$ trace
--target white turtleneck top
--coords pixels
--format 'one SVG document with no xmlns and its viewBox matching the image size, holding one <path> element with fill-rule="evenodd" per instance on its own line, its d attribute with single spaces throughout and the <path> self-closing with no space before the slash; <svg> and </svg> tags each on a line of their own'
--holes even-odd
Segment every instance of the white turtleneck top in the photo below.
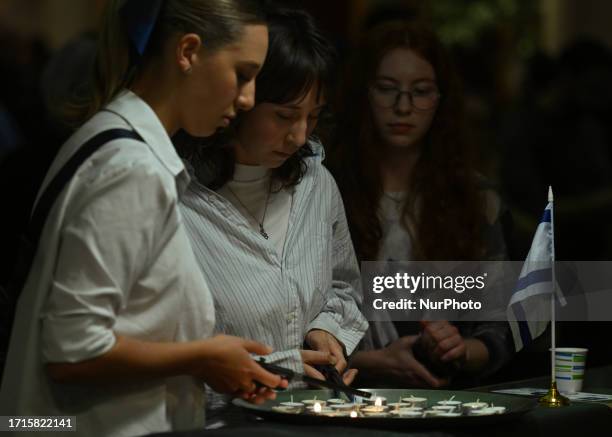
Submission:
<svg viewBox="0 0 612 437">
<path fill-rule="evenodd" d="M 270 170 L 262 166 L 256 166 L 236 164 L 233 179 L 221 188 L 218 192 L 235 206 L 245 218 L 253 230 L 259 234 L 261 223 L 265 232 L 269 237 L 269 241 L 276 249 L 278 255 L 282 258 L 287 231 L 291 207 L 293 188 L 279 190 L 277 185 L 270 186 L 271 179 Z"/>
</svg>

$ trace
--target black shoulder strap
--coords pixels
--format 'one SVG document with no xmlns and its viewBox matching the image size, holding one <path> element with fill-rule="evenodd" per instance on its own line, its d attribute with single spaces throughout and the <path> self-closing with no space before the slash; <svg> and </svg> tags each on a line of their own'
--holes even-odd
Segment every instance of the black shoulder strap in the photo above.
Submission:
<svg viewBox="0 0 612 437">
<path fill-rule="evenodd" d="M 111 129 L 98 133 L 80 147 L 55 176 L 40 197 L 32 215 L 28 228 L 27 234 L 29 242 L 33 245 L 34 253 L 36 250 L 41 232 L 50 211 L 57 198 L 85 160 L 86 160 L 102 146 L 114 140 L 122 138 L 130 138 L 139 141 L 144 141 L 137 132 L 125 129 Z"/>
<path fill-rule="evenodd" d="M 121 138 L 130 138 L 140 141 L 144 141 L 136 132 L 125 129 L 110 129 L 97 134 L 81 146 L 61 169 L 52 180 L 41 196 L 35 208 L 26 232 L 22 232 L 20 236 L 13 271 L 7 283 L 0 282 L 0 384 L 1 382 L 15 314 L 16 305 L 32 265 L 33 259 L 38 247 L 41 232 L 52 206 L 66 185 L 74 175 L 85 160 L 104 145 L 113 140 Z"/>
</svg>

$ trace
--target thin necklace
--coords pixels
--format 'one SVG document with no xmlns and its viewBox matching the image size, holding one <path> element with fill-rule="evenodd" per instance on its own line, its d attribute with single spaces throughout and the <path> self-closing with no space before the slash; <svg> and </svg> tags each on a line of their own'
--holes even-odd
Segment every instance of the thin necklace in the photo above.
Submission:
<svg viewBox="0 0 612 437">
<path fill-rule="evenodd" d="M 259 226 L 259 232 L 267 241 L 269 238 L 269 236 L 265 230 L 264 227 L 265 218 L 269 201 L 270 194 L 271 190 L 272 178 L 270 181 L 266 198 L 263 215 L 261 221 L 257 220 L 257 219 L 244 204 L 240 199 L 230 187 L 229 184 L 226 184 L 226 187 L 243 208 L 253 219 Z"/>
</svg>

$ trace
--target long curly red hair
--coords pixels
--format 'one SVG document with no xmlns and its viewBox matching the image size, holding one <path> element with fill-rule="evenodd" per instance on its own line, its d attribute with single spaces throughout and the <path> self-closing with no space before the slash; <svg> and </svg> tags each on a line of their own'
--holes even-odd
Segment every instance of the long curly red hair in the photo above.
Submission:
<svg viewBox="0 0 612 437">
<path fill-rule="evenodd" d="M 433 122 L 422 143 L 422 149 L 406 189 L 407 199 L 402 215 L 404 226 L 412 234 L 414 258 L 426 260 L 476 260 L 484 254 L 483 227 L 485 219 L 482 200 L 477 185 L 473 151 L 464 134 L 463 107 L 459 83 L 451 65 L 449 56 L 433 32 L 423 27 L 405 22 L 386 22 L 369 31 L 359 49 L 356 58 L 345 75 L 345 86 L 336 108 L 341 119 L 328 155 L 327 164 L 337 180 L 344 201 L 355 249 L 360 260 L 376 260 L 382 234 L 378 210 L 383 192 L 381 168 L 381 140 L 375 128 L 368 97 L 368 88 L 383 57 L 394 48 L 407 48 L 413 50 L 430 63 L 435 70 L 441 97 Z"/>
</svg>

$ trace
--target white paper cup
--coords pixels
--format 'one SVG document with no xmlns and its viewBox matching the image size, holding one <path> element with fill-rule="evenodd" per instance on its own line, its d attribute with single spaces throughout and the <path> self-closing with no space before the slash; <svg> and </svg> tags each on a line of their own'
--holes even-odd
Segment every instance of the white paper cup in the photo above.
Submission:
<svg viewBox="0 0 612 437">
<path fill-rule="evenodd" d="M 555 348 L 555 377 L 558 389 L 562 392 L 567 393 L 575 393 L 582 390 L 583 381 L 586 361 L 587 349 L 583 348 Z"/>
</svg>

